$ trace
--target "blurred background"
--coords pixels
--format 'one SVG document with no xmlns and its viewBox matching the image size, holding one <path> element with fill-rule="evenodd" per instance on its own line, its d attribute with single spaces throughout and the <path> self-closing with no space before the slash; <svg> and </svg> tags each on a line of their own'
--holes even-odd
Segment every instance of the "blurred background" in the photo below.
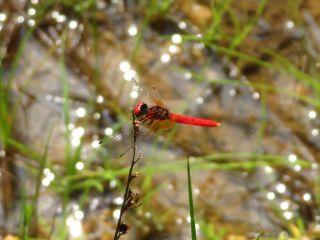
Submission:
<svg viewBox="0 0 320 240">
<path fill-rule="evenodd" d="M 261 239 L 320 239 L 319 187 L 320 119 L 320 0 L 165 0 L 161 1 L 101 0 L 0 0 L 0 182 L 1 186 L 0 239 L 112 239 L 121 204 L 130 160 L 130 153 L 119 159 L 112 157 L 113 152 L 99 151 L 99 142 L 123 132 L 130 122 L 131 109 L 141 96 L 132 81 L 133 77 L 147 90 L 154 85 L 167 104 L 174 112 L 214 119 L 222 123 L 222 127 L 210 129 L 180 125 L 163 134 L 156 134 L 139 143 L 142 159 L 135 169 L 140 175 L 132 184 L 134 191 L 140 193 L 142 205 L 126 214 L 125 219 L 131 229 L 122 239 L 152 239 L 156 240 L 191 239 L 186 166 L 190 155 L 196 224 L 198 239 L 254 239 L 259 230 L 263 232 Z M 121 143 L 110 151 L 126 148 Z"/>
</svg>

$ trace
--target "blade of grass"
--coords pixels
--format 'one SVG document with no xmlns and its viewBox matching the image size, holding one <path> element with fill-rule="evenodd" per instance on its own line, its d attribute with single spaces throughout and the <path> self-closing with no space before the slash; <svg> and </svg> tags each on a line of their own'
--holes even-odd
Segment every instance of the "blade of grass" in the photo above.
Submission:
<svg viewBox="0 0 320 240">
<path fill-rule="evenodd" d="M 187 167 L 188 185 L 188 191 L 189 201 L 190 219 L 191 232 L 192 240 L 196 240 L 197 239 L 196 232 L 195 222 L 194 209 L 193 199 L 192 192 L 193 194 L 192 189 L 191 177 L 190 170 L 190 163 L 189 158 L 188 156 Z"/>
</svg>

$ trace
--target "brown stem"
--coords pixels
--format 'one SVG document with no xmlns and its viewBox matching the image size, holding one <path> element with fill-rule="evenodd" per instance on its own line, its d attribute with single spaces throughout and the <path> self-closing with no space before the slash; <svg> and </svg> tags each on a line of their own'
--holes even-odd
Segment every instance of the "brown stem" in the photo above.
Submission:
<svg viewBox="0 0 320 240">
<path fill-rule="evenodd" d="M 135 158 L 136 150 L 136 141 L 138 133 L 138 127 L 135 122 L 135 118 L 133 113 L 132 112 L 132 116 L 133 134 L 133 151 L 131 164 L 128 175 L 127 180 L 126 187 L 123 199 L 123 204 L 122 202 L 119 218 L 117 224 L 116 230 L 114 236 L 114 240 L 118 240 L 119 239 L 121 235 L 119 230 L 122 223 L 122 218 L 124 214 L 127 200 L 128 200 L 129 195 L 128 195 L 130 187 L 130 184 L 133 178 L 132 177 L 132 173 L 134 165 L 138 162 Z"/>
</svg>

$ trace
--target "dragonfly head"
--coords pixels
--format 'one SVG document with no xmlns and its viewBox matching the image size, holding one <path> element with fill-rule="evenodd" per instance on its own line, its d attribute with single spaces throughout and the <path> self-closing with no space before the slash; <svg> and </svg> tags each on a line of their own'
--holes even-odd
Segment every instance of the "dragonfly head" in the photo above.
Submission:
<svg viewBox="0 0 320 240">
<path fill-rule="evenodd" d="M 134 108 L 134 111 L 133 109 L 135 117 L 140 117 L 148 113 L 148 105 L 146 103 L 142 102 L 138 102 Z"/>
</svg>

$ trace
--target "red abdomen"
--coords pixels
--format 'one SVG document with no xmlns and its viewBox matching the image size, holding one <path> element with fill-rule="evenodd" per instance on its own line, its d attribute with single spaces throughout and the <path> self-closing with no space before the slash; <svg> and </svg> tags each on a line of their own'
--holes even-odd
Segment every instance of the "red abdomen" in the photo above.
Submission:
<svg viewBox="0 0 320 240">
<path fill-rule="evenodd" d="M 220 123 L 210 119 L 206 119 L 189 116 L 177 114 L 171 113 L 169 115 L 170 120 L 175 122 L 178 123 L 191 125 L 209 127 L 214 127 L 222 125 Z"/>
</svg>

